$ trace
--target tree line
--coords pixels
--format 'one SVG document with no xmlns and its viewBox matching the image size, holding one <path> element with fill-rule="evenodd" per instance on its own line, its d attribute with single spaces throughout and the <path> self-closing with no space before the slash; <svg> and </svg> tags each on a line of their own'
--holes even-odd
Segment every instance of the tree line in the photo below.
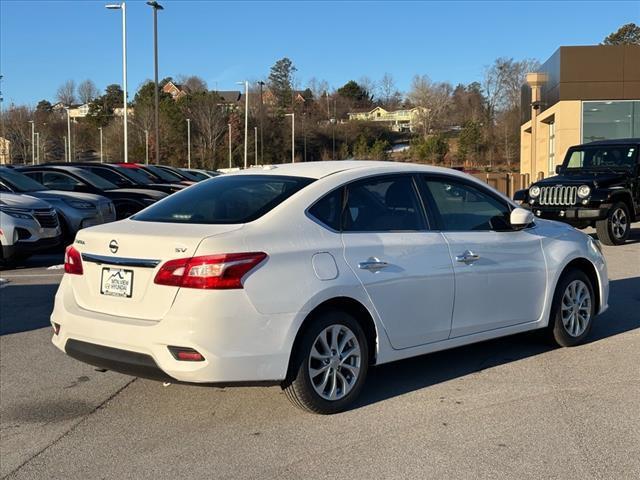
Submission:
<svg viewBox="0 0 640 480">
<path fill-rule="evenodd" d="M 415 75 L 407 92 L 399 91 L 391 73 L 386 73 L 378 80 L 363 77 L 332 89 L 326 80 L 312 78 L 303 86 L 299 85 L 296 66 L 290 58 L 282 58 L 271 67 L 268 77 L 250 84 L 248 116 L 249 148 L 248 162 L 264 164 L 287 162 L 291 157 L 291 113 L 295 114 L 295 149 L 297 162 L 351 158 L 390 159 L 440 164 L 512 169 L 519 163 L 520 119 L 522 89 L 526 74 L 539 68 L 538 60 L 499 58 L 484 69 L 482 78 L 472 83 L 455 85 L 434 81 L 426 75 Z M 184 166 L 187 160 L 187 119 L 190 119 L 192 166 L 212 169 L 243 166 L 244 136 L 244 101 L 231 100 L 221 92 L 209 89 L 205 81 L 197 76 L 185 76 L 174 79 L 169 77 L 160 82 L 159 105 L 159 139 L 154 139 L 154 83 L 145 81 L 129 102 L 129 161 L 144 162 L 148 151 L 149 161 L 155 163 L 155 142 L 160 141 L 160 163 Z M 118 84 L 109 85 L 101 92 L 90 79 L 79 83 L 69 80 L 58 88 L 55 101 L 60 106 L 89 105 L 88 114 L 71 124 L 71 157 L 75 159 L 97 159 L 101 134 L 105 161 L 121 161 L 123 157 L 122 124 L 123 91 Z M 48 100 L 42 100 L 35 107 L 11 105 L 3 114 L 5 136 L 11 143 L 12 163 L 31 162 L 31 120 L 39 134 L 39 150 L 36 156 L 42 162 L 64 160 L 67 121 L 64 111 Z M 421 107 L 412 132 L 394 131 L 379 122 L 349 121 L 349 112 L 372 110 L 377 105 L 389 111 Z M 607 37 L 604 44 L 639 43 L 640 28 L 630 23 Z M 161 88 L 170 81 L 187 93 L 175 99 Z M 392 149 L 400 144 L 410 148 Z M 256 130 L 259 145 L 255 151 Z"/>
</svg>

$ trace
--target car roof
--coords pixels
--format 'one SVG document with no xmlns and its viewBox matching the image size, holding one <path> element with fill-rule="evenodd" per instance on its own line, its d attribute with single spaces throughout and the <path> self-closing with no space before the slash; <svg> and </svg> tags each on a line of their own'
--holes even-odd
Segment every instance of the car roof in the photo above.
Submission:
<svg viewBox="0 0 640 480">
<path fill-rule="evenodd" d="M 405 163 L 386 161 L 356 160 L 344 160 L 340 161 L 324 161 L 267 165 L 260 167 L 252 167 L 245 170 L 227 173 L 228 175 L 267 174 L 275 175 L 294 176 L 318 179 L 340 172 L 357 169 L 362 171 L 363 174 L 370 173 L 374 173 L 378 170 L 385 171 L 394 170 L 399 172 L 406 171 L 420 171 L 438 173 L 446 172 L 451 173 L 454 171 L 440 167 L 422 165 L 410 163 Z"/>
<path fill-rule="evenodd" d="M 640 144 L 640 138 L 624 138 L 620 139 L 601 140 L 595 141 L 584 144 L 584 145 L 589 146 L 613 145 L 621 145 Z"/>
</svg>

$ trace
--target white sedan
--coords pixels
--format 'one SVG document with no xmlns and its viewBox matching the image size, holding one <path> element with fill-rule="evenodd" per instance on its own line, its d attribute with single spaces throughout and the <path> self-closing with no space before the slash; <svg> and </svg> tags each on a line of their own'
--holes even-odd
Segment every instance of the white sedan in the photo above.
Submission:
<svg viewBox="0 0 640 480">
<path fill-rule="evenodd" d="M 530 330 L 546 329 L 550 338 L 563 347 L 579 344 L 587 337 L 595 316 L 607 309 L 608 285 L 606 265 L 598 241 L 564 224 L 535 218 L 508 198 L 468 175 L 442 168 L 384 162 L 344 161 L 271 166 L 224 175 L 190 186 L 125 220 L 81 230 L 66 253 L 64 277 L 57 293 L 51 321 L 54 329 L 53 343 L 70 356 L 100 368 L 166 381 L 217 385 L 280 384 L 295 405 L 316 413 L 335 413 L 348 407 L 360 393 L 370 366 Z"/>
</svg>

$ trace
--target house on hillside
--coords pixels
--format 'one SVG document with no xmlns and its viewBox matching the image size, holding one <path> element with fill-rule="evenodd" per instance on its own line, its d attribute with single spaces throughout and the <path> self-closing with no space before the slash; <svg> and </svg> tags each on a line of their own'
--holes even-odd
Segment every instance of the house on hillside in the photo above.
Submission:
<svg viewBox="0 0 640 480">
<path fill-rule="evenodd" d="M 162 88 L 162 92 L 169 94 L 172 98 L 175 101 L 187 95 L 188 91 L 182 85 L 173 83 L 172 81 L 168 81 Z"/>
<path fill-rule="evenodd" d="M 69 117 L 72 119 L 83 118 L 87 116 L 89 112 L 89 103 L 78 105 L 71 105 L 69 108 Z"/>
<path fill-rule="evenodd" d="M 359 112 L 352 112 L 348 113 L 349 121 L 361 121 L 380 122 L 386 124 L 392 131 L 401 132 L 412 132 L 416 130 L 420 122 L 420 118 L 427 110 L 423 107 L 416 107 L 408 109 L 404 109 L 389 111 L 379 106 L 370 110 Z"/>
<path fill-rule="evenodd" d="M 274 94 L 271 90 L 267 89 L 267 90 L 263 92 L 263 101 L 265 106 L 271 107 L 276 104 L 276 98 Z M 306 102 L 306 99 L 304 95 L 305 91 L 299 91 L 295 90 L 292 92 L 293 100 L 296 104 L 302 104 Z"/>
</svg>

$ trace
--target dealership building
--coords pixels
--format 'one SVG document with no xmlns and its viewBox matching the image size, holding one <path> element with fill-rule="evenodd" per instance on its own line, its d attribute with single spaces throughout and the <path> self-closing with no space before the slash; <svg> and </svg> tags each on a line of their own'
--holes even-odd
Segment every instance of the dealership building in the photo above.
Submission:
<svg viewBox="0 0 640 480">
<path fill-rule="evenodd" d="M 640 137 L 640 45 L 621 45 L 607 46 L 592 46 L 561 47 L 535 72 L 527 75 L 526 84 L 522 89 L 522 113 L 520 165 L 521 173 L 530 174 L 532 179 L 541 174 L 545 176 L 553 174 L 556 165 L 562 163 L 565 153 L 570 146 L 598 140 L 634 137 Z"/>
</svg>

